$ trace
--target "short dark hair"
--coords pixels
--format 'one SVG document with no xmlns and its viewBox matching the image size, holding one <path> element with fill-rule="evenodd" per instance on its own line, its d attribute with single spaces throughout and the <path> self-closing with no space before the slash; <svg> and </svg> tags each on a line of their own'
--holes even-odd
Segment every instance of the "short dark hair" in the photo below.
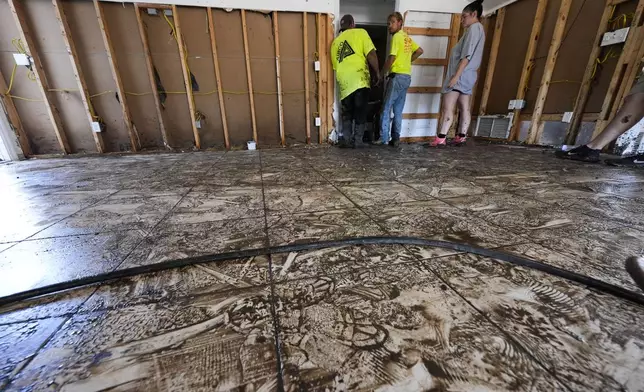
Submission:
<svg viewBox="0 0 644 392">
<path fill-rule="evenodd" d="M 483 7 L 482 5 L 484 0 L 476 0 L 466 6 L 463 11 L 465 12 L 474 13 L 472 12 L 477 12 L 477 17 L 481 19 L 483 12 Z"/>
<path fill-rule="evenodd" d="M 403 22 L 404 20 L 402 14 L 399 12 L 395 12 L 389 15 L 387 20 L 394 18 L 399 21 Z"/>
<path fill-rule="evenodd" d="M 353 16 L 350 14 L 346 14 L 341 18 L 340 25 L 340 31 L 343 31 L 351 27 L 355 22 Z"/>
</svg>

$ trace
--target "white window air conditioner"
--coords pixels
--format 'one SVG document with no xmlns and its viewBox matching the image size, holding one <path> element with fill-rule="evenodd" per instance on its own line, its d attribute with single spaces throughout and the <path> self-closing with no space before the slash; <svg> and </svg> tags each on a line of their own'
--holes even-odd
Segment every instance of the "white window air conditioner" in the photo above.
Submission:
<svg viewBox="0 0 644 392">
<path fill-rule="evenodd" d="M 476 128 L 473 136 L 500 139 L 507 139 L 510 135 L 512 123 L 513 113 L 506 115 L 478 116 L 477 121 Z"/>
</svg>

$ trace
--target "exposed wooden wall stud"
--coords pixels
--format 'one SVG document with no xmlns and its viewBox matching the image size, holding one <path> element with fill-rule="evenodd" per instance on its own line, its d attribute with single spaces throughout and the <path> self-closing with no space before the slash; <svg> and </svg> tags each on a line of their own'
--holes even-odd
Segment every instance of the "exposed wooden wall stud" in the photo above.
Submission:
<svg viewBox="0 0 644 392">
<path fill-rule="evenodd" d="M 557 60 L 572 2 L 572 0 L 562 0 L 558 13 L 557 22 L 550 45 L 549 52 L 546 61 L 545 69 L 542 78 L 535 106 L 527 140 L 527 144 L 538 144 L 541 138 L 543 127 L 541 124 L 541 116 L 543 112 L 552 76 Z"/>
<path fill-rule="evenodd" d="M 284 146 L 286 145 L 285 139 L 284 120 L 284 114 L 283 95 L 281 78 L 280 61 L 280 49 L 279 32 L 278 15 L 277 11 L 273 11 L 272 15 L 273 17 L 273 32 L 275 43 L 276 74 L 277 82 L 278 103 L 279 125 L 281 145 Z"/>
<path fill-rule="evenodd" d="M 327 86 L 326 98 L 327 106 L 326 112 L 327 118 L 327 126 L 325 136 L 325 141 L 328 140 L 329 133 L 333 130 L 333 117 L 335 98 L 335 77 L 330 55 L 330 49 L 332 42 L 334 39 L 334 27 L 333 20 L 329 14 L 326 14 L 326 21 L 327 25 L 326 34 L 326 41 L 325 54 Z"/>
<path fill-rule="evenodd" d="M 325 34 L 326 28 L 326 19 L 320 13 L 316 14 L 317 34 L 317 44 L 318 60 L 320 65 L 320 69 L 318 72 L 318 115 L 321 121 L 318 131 L 319 131 L 319 143 L 323 143 L 325 139 L 326 129 L 326 76 L 325 72 L 326 66 Z"/>
<path fill-rule="evenodd" d="M 98 0 L 94 0 L 94 4 L 98 21 L 105 47 L 109 66 L 114 80 L 124 120 L 128 133 L 133 151 L 137 151 L 139 148 L 139 139 L 133 124 L 130 113 L 126 95 L 118 69 L 117 61 L 114 54 L 114 50 L 112 45 L 108 28 L 106 24 L 102 6 Z"/>
<path fill-rule="evenodd" d="M 304 67 L 305 98 L 305 108 L 306 130 L 306 143 L 309 144 L 311 143 L 311 121 L 310 102 L 309 79 L 309 68 L 308 45 L 308 16 L 307 12 L 303 12 L 303 33 Z"/>
<path fill-rule="evenodd" d="M 602 49 L 600 45 L 601 41 L 609 26 L 609 20 L 611 16 L 613 7 L 610 3 L 611 0 L 606 0 L 606 2 L 599 26 L 588 61 L 582 80 L 581 86 L 574 105 L 573 116 L 567 131 L 566 140 L 566 144 L 575 144 L 578 134 L 579 129 L 587 102 L 590 95 L 590 89 L 595 68 Z"/>
<path fill-rule="evenodd" d="M 251 113 L 251 117 L 253 132 L 253 139 L 258 145 L 257 127 L 255 110 L 251 68 L 251 62 L 249 53 L 249 49 L 247 27 L 245 10 L 241 9 L 241 13 L 243 40 L 245 56 L 246 69 L 248 85 L 250 106 Z"/>
<path fill-rule="evenodd" d="M 73 73 L 78 87 L 81 99 L 88 121 L 88 131 L 92 133 L 97 148 L 97 152 L 101 153 L 105 153 L 105 146 L 102 133 L 92 131 L 92 123 L 98 120 L 91 104 L 90 97 L 84 76 L 76 50 L 67 19 L 62 4 L 60 0 L 52 0 L 53 5 L 67 51 L 69 55 Z M 132 147 L 135 152 L 136 146 L 133 142 Z"/>
<path fill-rule="evenodd" d="M 164 121 L 160 98 L 155 78 L 155 73 L 153 64 L 147 35 L 141 15 L 141 9 L 143 6 L 136 3 L 134 5 L 138 28 L 144 51 L 145 57 L 144 55 L 150 85 L 154 100 L 158 120 L 162 138 L 165 148 L 171 148 L 170 145 L 167 129 Z"/>
<path fill-rule="evenodd" d="M 214 16 L 213 18 L 212 8 L 208 7 L 207 9 L 210 35 L 210 39 L 212 50 L 216 81 L 219 104 L 223 128 L 225 145 L 226 149 L 230 149 L 230 143 L 227 123 L 225 106 L 219 64 L 217 51 L 216 38 L 214 24 Z"/>
<path fill-rule="evenodd" d="M 25 131 L 17 111 L 10 95 L 6 94 L 8 87 L 3 76 L 0 70 L 0 97 L 3 103 L 1 110 L 3 106 L 7 114 L 9 121 L 17 136 L 22 152 L 25 157 L 31 156 L 32 152 L 28 137 Z"/>
<path fill-rule="evenodd" d="M 172 5 L 172 9 L 174 24 L 181 62 L 185 86 L 190 114 L 191 124 L 196 148 L 200 150 L 201 146 L 199 131 L 196 125 L 196 110 L 192 88 L 192 84 L 187 57 L 186 48 L 182 35 L 179 15 L 176 5 Z"/>
<path fill-rule="evenodd" d="M 488 66 L 485 78 L 481 97 L 481 101 L 479 111 L 479 115 L 484 115 L 486 112 L 494 74 L 497 57 L 500 45 L 506 11 L 504 7 L 498 11 L 497 15 L 494 34 L 489 59 Z"/>
<path fill-rule="evenodd" d="M 64 130 L 58 110 L 51 100 L 49 89 L 50 89 L 43 66 L 27 22 L 24 8 L 21 0 L 8 0 L 9 5 L 15 22 L 18 29 L 26 51 L 31 57 L 33 64 L 33 71 L 46 107 L 48 114 L 63 154 L 67 154 L 71 152 L 70 146 Z"/>
<path fill-rule="evenodd" d="M 619 105 L 619 92 L 626 87 L 624 82 L 631 64 L 629 63 L 634 47 L 642 42 L 636 42 L 642 27 L 638 25 L 644 11 L 644 0 L 639 0 L 627 39 L 624 45 L 616 66 L 615 71 L 612 77 L 603 103 L 598 122 L 596 124 L 593 137 L 602 132 L 610 120 L 612 115 L 616 112 Z"/>
<path fill-rule="evenodd" d="M 536 52 L 539 39 L 540 38 L 545 18 L 548 0 L 539 0 L 538 2 L 529 42 L 525 57 L 517 92 L 515 99 L 518 100 L 525 100 L 527 90 L 534 66 Z M 519 137 L 520 125 L 519 117 L 522 110 L 518 109 L 514 111 L 509 139 L 509 140 L 514 141 Z"/>
</svg>

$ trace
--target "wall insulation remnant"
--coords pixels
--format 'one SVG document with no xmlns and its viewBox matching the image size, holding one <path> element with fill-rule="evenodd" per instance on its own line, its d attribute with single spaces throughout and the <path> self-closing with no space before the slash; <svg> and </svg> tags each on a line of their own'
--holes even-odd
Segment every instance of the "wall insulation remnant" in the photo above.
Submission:
<svg viewBox="0 0 644 392">
<path fill-rule="evenodd" d="M 229 12 L 219 9 L 212 9 L 217 40 L 217 45 L 221 75 L 222 86 L 224 94 L 230 141 L 232 146 L 240 146 L 253 139 L 248 92 L 248 87 L 245 69 L 244 51 L 240 10 L 236 10 Z"/>
<path fill-rule="evenodd" d="M 163 146 L 163 142 L 148 75 L 143 45 L 140 39 L 134 6 L 130 4 L 110 3 L 102 2 L 106 26 L 111 34 L 111 40 L 123 85 L 127 96 L 127 103 L 130 109 L 132 120 L 137 130 L 142 148 L 157 148 Z M 118 106 L 117 93 L 112 92 L 95 99 L 91 102 L 115 101 Z M 109 118 L 109 123 L 122 122 L 122 114 L 119 110 L 116 119 Z M 101 73 L 100 78 L 114 81 L 107 69 L 106 73 Z"/>
<path fill-rule="evenodd" d="M 199 91 L 193 91 L 196 110 L 205 116 L 201 121 L 201 127 L 198 131 L 201 138 L 201 148 L 224 148 L 224 134 L 216 87 L 217 89 L 206 8 L 179 7 L 178 12 L 181 23 L 182 35 L 187 48 L 189 69 L 195 77 L 199 86 Z"/>
<path fill-rule="evenodd" d="M 515 99 L 529 42 L 531 30 L 537 7 L 537 0 L 522 0 L 507 6 L 503 29 L 490 94 L 487 107 L 487 114 L 507 114 L 509 101 Z M 486 41 L 492 41 L 488 37 Z"/>
</svg>

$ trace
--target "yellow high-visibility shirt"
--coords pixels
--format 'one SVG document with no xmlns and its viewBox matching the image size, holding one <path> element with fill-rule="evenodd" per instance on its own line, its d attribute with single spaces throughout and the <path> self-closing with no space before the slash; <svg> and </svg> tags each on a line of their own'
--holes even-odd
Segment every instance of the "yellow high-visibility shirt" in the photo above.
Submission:
<svg viewBox="0 0 644 392">
<path fill-rule="evenodd" d="M 390 70 L 391 73 L 406 74 L 411 75 L 411 59 L 412 55 L 419 47 L 402 29 L 392 36 L 390 55 L 396 56 Z"/>
<path fill-rule="evenodd" d="M 375 47 L 365 29 L 352 28 L 344 31 L 332 42 L 330 53 L 333 67 L 335 71 L 340 91 L 340 98 L 343 99 L 355 91 L 361 88 L 370 88 L 370 74 L 366 59 L 367 56 Z"/>
</svg>

